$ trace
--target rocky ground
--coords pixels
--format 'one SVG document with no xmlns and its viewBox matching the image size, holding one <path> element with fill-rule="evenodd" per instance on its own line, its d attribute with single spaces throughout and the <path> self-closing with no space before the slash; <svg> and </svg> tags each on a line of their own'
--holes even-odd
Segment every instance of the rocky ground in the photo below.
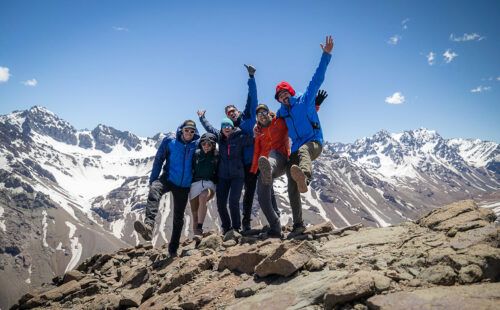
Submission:
<svg viewBox="0 0 500 310">
<path fill-rule="evenodd" d="M 229 232 L 225 237 L 209 231 L 203 237 L 184 240 L 176 258 L 168 257 L 166 247 L 154 248 L 148 243 L 120 250 L 113 254 L 95 255 L 73 270 L 21 298 L 12 309 L 46 308 L 97 309 L 123 309 L 128 308 L 151 309 L 346 309 L 500 309 L 500 228 L 494 224 L 496 217 L 491 210 L 478 207 L 472 200 L 466 200 L 434 210 L 416 221 L 383 228 L 367 228 L 357 225 L 334 230 L 332 224 L 328 222 L 309 227 L 305 233 L 293 240 L 268 239 L 264 240 Z"/>
</svg>

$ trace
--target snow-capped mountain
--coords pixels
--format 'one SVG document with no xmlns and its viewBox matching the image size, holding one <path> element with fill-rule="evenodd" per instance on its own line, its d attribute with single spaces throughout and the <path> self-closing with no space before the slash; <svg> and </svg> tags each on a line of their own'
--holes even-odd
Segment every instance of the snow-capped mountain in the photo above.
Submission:
<svg viewBox="0 0 500 310">
<path fill-rule="evenodd" d="M 26 111 L 16 111 L 0 117 L 0 308 L 12 303 L 21 293 L 48 281 L 54 276 L 72 268 L 80 261 L 98 252 L 107 252 L 141 241 L 133 229 L 133 221 L 143 218 L 148 189 L 147 185 L 157 147 L 165 135 L 158 134 L 150 138 L 144 138 L 103 125 L 91 130 L 78 130 L 43 107 L 36 106 Z M 491 207 L 500 211 L 500 159 L 500 148 L 497 143 L 463 139 L 444 140 L 435 131 L 420 129 L 396 134 L 380 131 L 370 138 L 359 139 L 352 144 L 326 143 L 322 155 L 314 163 L 314 179 L 308 193 L 302 195 L 305 223 L 314 223 L 330 219 L 337 228 L 359 222 L 373 226 L 385 226 L 413 219 L 432 208 L 465 198 L 483 199 Z M 169 241 L 172 220 L 170 195 L 165 195 L 161 203 L 153 242 L 157 247 Z M 283 225 L 292 223 L 285 177 L 275 183 Z M 219 221 L 214 201 L 211 200 L 205 225 L 206 229 L 217 229 Z M 253 225 L 266 225 L 255 199 Z M 189 206 L 186 210 L 184 235 L 188 236 L 192 230 Z M 168 129 L 174 130 L 178 124 L 170 124 Z"/>
</svg>

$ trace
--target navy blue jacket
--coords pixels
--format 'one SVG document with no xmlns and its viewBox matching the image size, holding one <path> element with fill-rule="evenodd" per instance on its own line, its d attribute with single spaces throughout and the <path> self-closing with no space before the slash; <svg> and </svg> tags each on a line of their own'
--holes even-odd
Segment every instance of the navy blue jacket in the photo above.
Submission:
<svg viewBox="0 0 500 310">
<path fill-rule="evenodd" d="M 162 179 L 167 179 L 179 187 L 188 188 L 191 186 L 192 174 L 192 157 L 198 146 L 198 140 L 200 136 L 197 129 L 194 135 L 193 139 L 189 142 L 184 141 L 180 125 L 176 131 L 176 135 L 171 134 L 164 138 L 156 154 L 150 178 L 150 184 L 157 179 L 163 166 L 163 173 L 161 176 Z"/>
<path fill-rule="evenodd" d="M 234 123 L 235 126 L 240 128 L 245 134 L 249 136 L 253 136 L 253 129 L 256 123 L 256 109 L 258 105 L 257 92 L 256 83 L 254 78 L 248 78 L 248 93 L 246 106 L 244 111 L 240 114 L 238 118 Z M 244 165 L 251 165 L 252 163 L 254 150 L 254 146 L 253 144 L 244 148 Z"/>
<path fill-rule="evenodd" d="M 228 138 L 221 132 L 212 126 L 204 116 L 201 119 L 203 127 L 209 132 L 218 136 L 219 148 L 219 158 L 220 156 L 218 171 L 218 178 L 223 178 L 227 179 L 236 178 L 244 178 L 244 167 L 243 154 L 245 146 L 254 145 L 253 130 L 251 135 L 246 135 L 240 128 L 236 127 L 234 132 Z"/>
<path fill-rule="evenodd" d="M 256 109 L 258 105 L 257 92 L 256 83 L 254 78 L 248 78 L 248 91 L 247 102 L 244 110 L 233 123 L 235 127 L 239 127 L 243 131 L 245 135 L 253 136 L 253 129 L 256 123 Z M 245 165 L 251 165 L 253 160 L 254 144 L 252 143 L 244 148 L 243 157 L 243 161 Z M 204 128 L 207 132 L 211 132 L 219 137 L 220 133 L 217 129 L 213 128 L 206 119 L 206 117 L 202 115 L 199 119 L 202 124 Z M 211 129 L 209 130 L 206 124 L 210 125 Z"/>
<path fill-rule="evenodd" d="M 277 113 L 278 117 L 285 119 L 288 129 L 288 134 L 292 141 L 291 152 L 295 152 L 303 145 L 310 141 L 315 140 L 319 142 L 323 145 L 323 135 L 315 104 L 316 95 L 320 87 L 324 80 L 326 70 L 331 58 L 331 54 L 323 53 L 320 63 L 305 93 L 297 93 L 289 99 L 290 106 L 282 104 Z"/>
</svg>

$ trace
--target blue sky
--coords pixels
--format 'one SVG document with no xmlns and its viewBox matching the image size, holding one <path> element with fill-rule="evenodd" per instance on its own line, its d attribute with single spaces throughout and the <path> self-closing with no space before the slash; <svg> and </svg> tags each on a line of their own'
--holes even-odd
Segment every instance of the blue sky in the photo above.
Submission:
<svg viewBox="0 0 500 310">
<path fill-rule="evenodd" d="M 321 56 L 320 44 L 328 33 L 333 35 L 335 46 L 323 87 L 330 94 L 319 112 L 325 137 L 330 142 L 350 142 L 383 129 L 394 132 L 423 127 L 435 130 L 445 138 L 464 137 L 500 142 L 500 1 L 308 1 L 255 1 L 242 3 L 235 1 L 2 1 L 0 5 L 0 115 L 38 105 L 45 106 L 79 129 L 92 128 L 101 123 L 142 136 L 171 131 L 185 119 L 197 119 L 196 110 L 204 108 L 210 121 L 216 124 L 223 118 L 223 107 L 231 103 L 243 110 L 247 89 L 247 73 L 242 64 L 253 64 L 257 69 L 256 77 L 260 102 L 277 110 L 278 104 L 274 99 L 275 85 L 286 80 L 298 91 L 305 91 Z"/>
</svg>

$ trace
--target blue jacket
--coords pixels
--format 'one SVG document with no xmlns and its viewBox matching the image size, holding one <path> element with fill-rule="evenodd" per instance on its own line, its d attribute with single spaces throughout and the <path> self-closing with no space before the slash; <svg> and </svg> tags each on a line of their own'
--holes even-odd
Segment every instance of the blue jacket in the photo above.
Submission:
<svg viewBox="0 0 500 310">
<path fill-rule="evenodd" d="M 277 113 L 277 117 L 285 119 L 288 129 L 288 134 L 292 141 L 291 152 L 295 152 L 303 145 L 310 141 L 315 140 L 319 142 L 323 145 L 323 135 L 320 122 L 318 116 L 315 106 L 315 101 L 316 95 L 320 87 L 324 80 L 326 70 L 331 58 L 331 54 L 323 53 L 318 67 L 304 94 L 296 92 L 295 96 L 289 98 L 290 107 L 282 103 Z"/>
<path fill-rule="evenodd" d="M 200 118 L 200 119 L 204 128 L 209 132 L 218 136 L 219 148 L 219 157 L 220 157 L 218 169 L 218 178 L 230 179 L 235 178 L 244 178 L 245 174 L 244 171 L 244 163 L 243 159 L 244 147 L 251 145 L 253 148 L 254 140 L 252 130 L 252 135 L 247 135 L 240 128 L 236 127 L 234 132 L 227 139 L 224 134 L 212 126 L 205 117 Z"/>
<path fill-rule="evenodd" d="M 176 135 L 171 134 L 164 138 L 156 154 L 150 178 L 150 184 L 157 179 L 163 166 L 163 173 L 161 176 L 162 179 L 167 179 L 179 187 L 188 188 L 191 186 L 192 174 L 192 157 L 198 146 L 198 140 L 200 137 L 197 129 L 192 141 L 188 142 L 185 142 L 182 135 L 181 127 L 179 126 L 176 132 Z"/>
<path fill-rule="evenodd" d="M 235 126 L 240 128 L 245 134 L 249 136 L 253 136 L 253 129 L 256 123 L 256 109 L 258 105 L 257 92 L 256 83 L 254 78 L 248 78 L 248 91 L 247 102 L 244 111 L 240 114 L 238 118 L 234 123 Z M 253 144 L 244 148 L 244 165 L 251 165 L 252 163 L 254 150 L 254 146 Z"/>
</svg>

